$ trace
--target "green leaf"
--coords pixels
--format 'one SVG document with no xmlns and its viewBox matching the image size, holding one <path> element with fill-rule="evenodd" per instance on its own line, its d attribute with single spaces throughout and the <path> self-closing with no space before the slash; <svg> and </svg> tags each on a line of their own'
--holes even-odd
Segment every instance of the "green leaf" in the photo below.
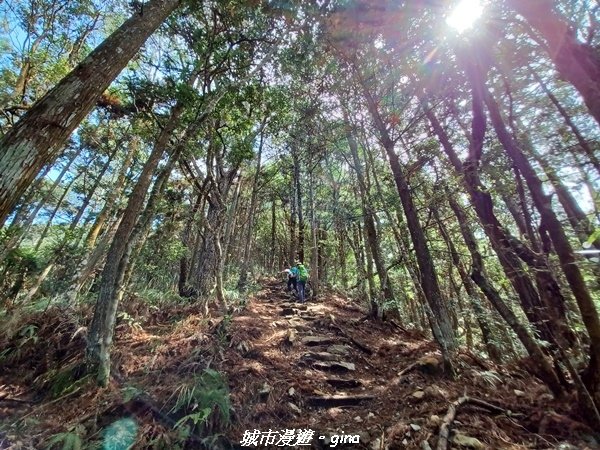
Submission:
<svg viewBox="0 0 600 450">
<path fill-rule="evenodd" d="M 598 229 L 596 229 L 589 237 L 585 243 L 590 245 L 598 239 L 600 238 L 600 228 Z"/>
<path fill-rule="evenodd" d="M 210 415 L 212 411 L 211 408 L 205 408 L 197 413 L 187 415 L 180 419 L 174 426 L 176 429 L 187 423 L 190 419 L 195 427 L 197 425 L 200 423 L 204 423 Z"/>
</svg>

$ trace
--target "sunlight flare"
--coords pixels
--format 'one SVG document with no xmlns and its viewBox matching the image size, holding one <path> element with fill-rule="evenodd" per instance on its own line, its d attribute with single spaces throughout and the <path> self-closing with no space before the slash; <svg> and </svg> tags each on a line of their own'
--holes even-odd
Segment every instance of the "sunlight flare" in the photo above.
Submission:
<svg viewBox="0 0 600 450">
<path fill-rule="evenodd" d="M 475 22 L 481 17 L 483 10 L 483 5 L 481 0 L 461 0 L 446 19 L 446 23 L 460 33 L 461 33 L 474 26 Z"/>
</svg>

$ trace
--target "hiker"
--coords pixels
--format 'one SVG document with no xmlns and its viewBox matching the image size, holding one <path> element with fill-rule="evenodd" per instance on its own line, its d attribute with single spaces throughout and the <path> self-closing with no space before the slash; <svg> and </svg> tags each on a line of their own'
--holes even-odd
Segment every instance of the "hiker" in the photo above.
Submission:
<svg viewBox="0 0 600 450">
<path fill-rule="evenodd" d="M 297 290 L 297 284 L 298 268 L 295 266 L 292 267 L 284 270 L 283 273 L 287 273 L 288 278 L 287 279 L 287 292 L 290 292 L 292 289 Z"/>
<path fill-rule="evenodd" d="M 297 262 L 296 267 L 298 275 L 297 276 L 297 284 L 298 298 L 301 304 L 305 302 L 305 291 L 306 283 L 308 279 L 309 275 L 307 268 L 300 262 Z"/>
</svg>

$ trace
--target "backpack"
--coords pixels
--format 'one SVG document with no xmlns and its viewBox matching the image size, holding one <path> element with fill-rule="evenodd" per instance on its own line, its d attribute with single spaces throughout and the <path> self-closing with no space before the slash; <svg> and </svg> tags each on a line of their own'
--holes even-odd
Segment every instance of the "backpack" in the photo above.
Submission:
<svg viewBox="0 0 600 450">
<path fill-rule="evenodd" d="M 309 275 L 308 272 L 308 271 L 304 265 L 300 264 L 296 267 L 298 267 L 299 280 L 301 281 L 305 281 L 307 280 Z"/>
</svg>

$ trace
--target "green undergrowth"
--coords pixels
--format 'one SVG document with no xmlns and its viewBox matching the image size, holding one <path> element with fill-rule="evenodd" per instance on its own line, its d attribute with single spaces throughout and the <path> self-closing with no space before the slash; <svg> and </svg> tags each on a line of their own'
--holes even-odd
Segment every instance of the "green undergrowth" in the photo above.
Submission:
<svg viewBox="0 0 600 450">
<path fill-rule="evenodd" d="M 253 282 L 243 294 L 229 286 L 225 293 L 230 312 L 220 320 L 222 326 L 210 332 L 208 316 L 195 324 L 206 331 L 209 339 L 205 348 L 199 347 L 188 357 L 201 363 L 192 375 L 182 372 L 180 377 L 166 377 L 167 385 L 156 391 L 149 383 L 161 372 L 151 369 L 144 375 L 128 379 L 118 378 L 119 387 L 117 396 L 113 391 L 97 391 L 91 375 L 86 375 L 84 361 L 86 328 L 90 319 L 93 305 L 88 297 L 76 305 L 66 305 L 57 301 L 18 309 L 11 314 L 0 315 L 0 373 L 5 369 L 1 382 L 18 386 L 32 399 L 32 411 L 39 409 L 39 414 L 14 414 L 9 423 L 0 426 L 0 432 L 14 439 L 29 441 L 35 436 L 35 448 L 51 450 L 74 450 L 148 448 L 160 450 L 198 448 L 214 449 L 229 448 L 223 435 L 232 422 L 233 413 L 227 380 L 222 374 L 208 367 L 203 361 L 210 359 L 225 346 L 232 316 L 245 307 L 248 298 L 260 288 Z M 176 330 L 183 319 L 196 316 L 202 318 L 204 313 L 199 301 L 148 289 L 137 291 L 129 291 L 122 301 L 117 316 L 116 327 L 120 342 L 133 342 L 141 332 L 165 334 L 162 340 L 142 344 L 151 352 L 151 347 L 168 346 L 160 354 L 178 356 L 177 340 L 172 342 L 166 337 Z M 61 424 L 59 409 L 68 410 L 71 406 L 82 411 L 83 421 L 76 423 L 69 421 Z M 127 356 L 127 344 L 118 344 L 117 350 Z M 50 427 L 46 424 L 49 419 L 55 423 Z M 90 408 L 97 411 L 90 416 Z"/>
<path fill-rule="evenodd" d="M 147 448 L 159 450 L 208 449 L 224 449 L 229 448 L 222 434 L 231 423 L 232 411 L 229 389 L 226 378 L 220 373 L 211 369 L 206 369 L 173 387 L 171 396 L 166 399 L 160 411 L 162 417 L 163 427 L 157 427 L 145 422 L 142 418 L 134 416 L 114 417 L 110 422 L 99 430 L 95 431 L 92 421 L 70 425 L 64 430 L 47 437 L 43 447 L 48 450 L 93 450 L 97 449 L 110 450 L 126 450 L 132 448 Z M 143 402 L 144 391 L 129 385 L 121 390 L 123 394 L 122 401 L 128 404 L 134 401 Z M 113 405 L 108 411 L 116 409 Z"/>
<path fill-rule="evenodd" d="M 172 404 L 169 413 L 181 416 L 174 426 L 180 438 L 187 440 L 191 439 L 202 444 L 214 443 L 221 437 L 221 433 L 230 425 L 232 410 L 228 385 L 224 375 L 212 369 L 206 369 L 200 374 L 195 376 L 186 383 L 182 384 L 176 388 L 167 403 Z"/>
</svg>

